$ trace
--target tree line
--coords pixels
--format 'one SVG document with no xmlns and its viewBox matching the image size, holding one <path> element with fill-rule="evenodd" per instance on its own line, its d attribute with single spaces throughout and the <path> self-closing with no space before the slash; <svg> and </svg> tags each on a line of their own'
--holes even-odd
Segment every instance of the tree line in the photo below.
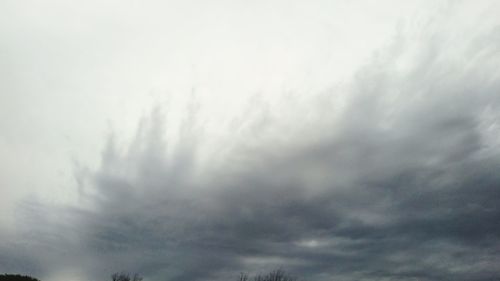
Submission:
<svg viewBox="0 0 500 281">
<path fill-rule="evenodd" d="M 4 274 L 0 275 L 0 281 L 40 281 L 40 280 L 30 276 L 25 275 L 13 274 Z"/>
<path fill-rule="evenodd" d="M 295 277 L 288 274 L 283 270 L 279 269 L 270 272 L 266 274 L 260 274 L 256 275 L 252 278 L 246 273 L 241 273 L 238 277 L 236 281 L 298 281 Z M 125 272 L 117 272 L 111 275 L 111 281 L 142 281 L 143 277 L 136 273 L 132 274 Z M 29 276 L 25 275 L 13 274 L 4 274 L 0 276 L 0 281 L 40 281 L 39 279 Z"/>
</svg>

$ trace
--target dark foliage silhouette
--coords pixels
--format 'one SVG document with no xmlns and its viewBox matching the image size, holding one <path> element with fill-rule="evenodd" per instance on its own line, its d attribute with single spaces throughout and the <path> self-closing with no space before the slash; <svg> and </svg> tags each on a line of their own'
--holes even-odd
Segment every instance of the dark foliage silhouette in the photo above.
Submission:
<svg viewBox="0 0 500 281">
<path fill-rule="evenodd" d="M 0 281 L 40 281 L 39 279 L 28 276 L 16 274 L 2 274 L 4 275 L 0 275 Z"/>
<path fill-rule="evenodd" d="M 143 278 L 138 274 L 136 273 L 132 276 L 128 273 L 124 272 L 120 272 L 119 274 L 118 272 L 111 275 L 111 277 L 112 281 L 142 281 Z"/>
<path fill-rule="evenodd" d="M 260 274 L 256 275 L 253 279 L 253 281 L 298 281 L 295 277 L 288 274 L 283 270 L 279 269 L 272 271 L 267 274 Z M 238 281 L 249 281 L 249 275 L 245 273 L 241 273 L 239 276 Z"/>
</svg>

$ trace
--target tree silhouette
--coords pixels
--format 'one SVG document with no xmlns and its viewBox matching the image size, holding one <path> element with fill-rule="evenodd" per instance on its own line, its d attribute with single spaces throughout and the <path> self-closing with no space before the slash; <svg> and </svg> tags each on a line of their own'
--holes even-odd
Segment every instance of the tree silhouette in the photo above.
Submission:
<svg viewBox="0 0 500 281">
<path fill-rule="evenodd" d="M 15 274 L 2 274 L 4 275 L 0 275 L 0 281 L 40 281 L 40 280 L 30 276 Z"/>
<path fill-rule="evenodd" d="M 119 274 L 118 272 L 111 275 L 111 277 L 112 281 L 142 281 L 143 278 L 138 274 L 136 273 L 132 276 L 128 273 L 124 272 L 120 272 Z"/>
<path fill-rule="evenodd" d="M 255 281 L 294 281 L 298 280 L 295 277 L 288 274 L 283 270 L 282 269 L 278 269 L 273 271 L 272 271 L 267 274 L 260 274 L 256 275 L 253 279 Z M 250 279 L 249 278 L 248 274 L 244 273 L 240 273 L 239 278 L 238 276 L 238 281 L 247 281 Z"/>
</svg>

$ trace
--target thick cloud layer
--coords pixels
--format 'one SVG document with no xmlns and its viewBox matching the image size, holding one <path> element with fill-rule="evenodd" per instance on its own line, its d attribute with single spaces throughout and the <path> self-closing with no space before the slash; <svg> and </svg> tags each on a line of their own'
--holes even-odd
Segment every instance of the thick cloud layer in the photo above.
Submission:
<svg viewBox="0 0 500 281">
<path fill-rule="evenodd" d="M 285 118 L 274 113 L 275 108 L 249 108 L 262 116 L 237 128 L 238 141 L 222 149 L 202 153 L 201 148 L 209 134 L 204 134 L 195 111 L 190 111 L 175 143 L 165 139 L 167 108 L 158 108 L 141 121 L 133 141 L 127 146 L 120 145 L 119 135 L 110 136 L 99 169 L 79 171 L 81 203 L 78 207 L 55 206 L 28 199 L 19 210 L 19 237 L 4 237 L 13 243 L 2 244 L 0 251 L 0 269 L 29 272 L 53 279 L 72 277 L 81 280 L 104 279 L 114 271 L 127 270 L 141 273 L 149 280 L 232 280 L 242 271 L 259 272 L 281 267 L 307 280 L 491 280 L 499 276 L 500 248 L 500 148 L 498 140 L 500 129 L 499 22 L 454 26 L 461 14 L 450 12 L 417 28 L 405 27 L 398 31 L 393 42 L 373 56 L 348 84 L 306 97 L 304 110 Z M 296 106 L 296 100 L 282 102 L 283 108 Z"/>
</svg>

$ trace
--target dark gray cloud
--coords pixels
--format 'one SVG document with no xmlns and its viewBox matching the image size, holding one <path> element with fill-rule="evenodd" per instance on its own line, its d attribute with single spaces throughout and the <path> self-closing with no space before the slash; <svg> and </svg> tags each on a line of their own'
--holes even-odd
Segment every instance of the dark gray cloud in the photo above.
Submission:
<svg viewBox="0 0 500 281">
<path fill-rule="evenodd" d="M 266 143 L 257 146 L 241 144 L 217 167 L 210 167 L 211 176 L 206 176 L 196 163 L 201 128 L 196 125 L 196 111 L 191 111 L 180 133 L 180 141 L 175 145 L 166 140 L 161 108 L 140 122 L 134 141 L 125 149 L 119 149 L 116 136 L 111 136 L 103 151 L 100 169 L 82 175 L 81 197 L 84 207 L 52 206 L 28 199 L 20 209 L 19 220 L 21 232 L 14 243 L 0 248 L 1 270 L 27 271 L 44 276 L 70 269 L 88 279 L 106 278 L 110 273 L 124 269 L 143 273 L 148 280 L 225 280 L 235 278 L 240 271 L 262 272 L 280 266 L 308 280 L 491 280 L 499 276 L 500 216 L 500 151 L 498 146 L 500 93 L 498 26 L 488 27 L 462 37 L 440 20 L 434 20 L 418 36 L 398 35 L 395 42 L 375 56 L 342 91 L 349 92 L 341 116 L 330 121 L 328 112 L 336 94 L 334 90 L 316 96 L 320 120 L 285 136 L 286 142 Z M 256 120 L 257 129 L 265 122 L 273 129 L 273 117 Z"/>
</svg>

